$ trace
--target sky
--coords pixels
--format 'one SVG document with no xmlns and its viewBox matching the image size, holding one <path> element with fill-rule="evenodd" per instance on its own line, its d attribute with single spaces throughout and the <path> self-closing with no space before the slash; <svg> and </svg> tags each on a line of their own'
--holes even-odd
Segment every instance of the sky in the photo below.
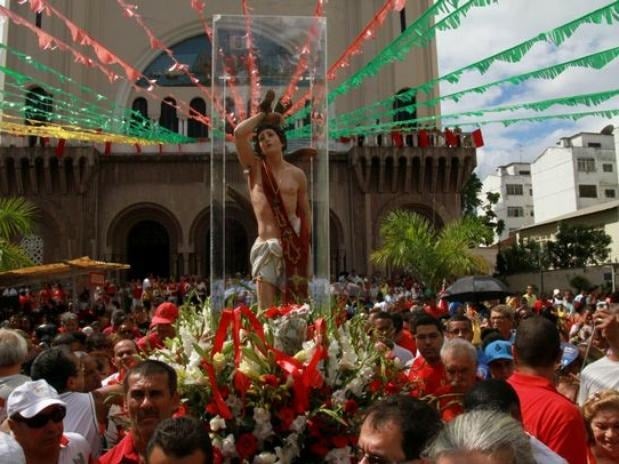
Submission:
<svg viewBox="0 0 619 464">
<path fill-rule="evenodd" d="M 564 24 L 592 11 L 610 4 L 612 0 L 499 0 L 496 4 L 472 9 L 457 29 L 437 33 L 439 76 L 483 59 Z M 619 118 L 588 117 L 577 121 L 553 120 L 533 123 L 525 122 L 506 127 L 500 124 L 482 126 L 485 146 L 477 151 L 478 164 L 477 173 L 481 179 L 495 173 L 496 167 L 518 161 L 531 162 L 541 154 L 545 148 L 552 146 L 562 137 L 582 132 L 598 132 L 609 123 L 619 127 Z M 448 101 L 442 103 L 442 114 L 489 108 L 494 106 L 539 101 L 546 99 L 619 89 L 619 57 L 600 70 L 585 68 L 569 69 L 552 80 L 531 79 L 517 86 L 509 84 L 486 92 L 465 97 L 457 103 Z M 619 22 L 611 24 L 583 25 L 558 48 L 551 43 L 542 42 L 537 44 L 517 63 L 497 62 L 482 76 L 476 70 L 465 73 L 457 84 L 441 83 L 441 96 L 580 57 L 619 46 Z M 555 105 L 543 113 L 528 111 L 493 113 L 469 121 L 510 118 L 532 115 L 584 112 L 602 109 L 619 109 L 619 96 L 595 107 Z M 466 125 L 465 132 L 475 128 Z"/>
</svg>

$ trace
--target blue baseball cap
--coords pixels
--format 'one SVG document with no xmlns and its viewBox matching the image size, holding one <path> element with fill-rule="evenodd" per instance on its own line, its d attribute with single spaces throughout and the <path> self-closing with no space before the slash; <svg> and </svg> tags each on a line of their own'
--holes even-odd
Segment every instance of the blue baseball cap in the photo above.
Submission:
<svg viewBox="0 0 619 464">
<path fill-rule="evenodd" d="M 512 351 L 512 345 L 509 341 L 498 340 L 489 344 L 484 350 L 485 357 L 488 364 L 492 363 L 493 361 L 500 360 L 513 360 Z"/>
</svg>

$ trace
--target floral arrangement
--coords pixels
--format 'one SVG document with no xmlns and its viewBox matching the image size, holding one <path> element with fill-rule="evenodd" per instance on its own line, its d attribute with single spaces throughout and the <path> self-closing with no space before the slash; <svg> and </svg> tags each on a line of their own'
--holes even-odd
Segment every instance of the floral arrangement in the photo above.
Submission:
<svg viewBox="0 0 619 464">
<path fill-rule="evenodd" d="M 201 307 L 189 305 L 183 306 L 177 325 L 177 338 L 166 340 L 166 347 L 155 352 L 150 356 L 171 364 L 179 375 L 179 390 L 187 413 L 202 419 L 210 434 L 216 454 L 216 462 L 225 463 L 280 464 L 298 463 L 349 463 L 356 440 L 356 431 L 363 409 L 381 397 L 406 391 L 408 382 L 397 360 L 375 348 L 376 342 L 366 329 L 368 321 L 361 315 L 348 320 L 336 317 L 337 310 L 327 316 L 318 314 L 307 305 L 275 307 L 257 315 L 246 307 L 229 308 L 215 315 L 206 303 Z"/>
</svg>

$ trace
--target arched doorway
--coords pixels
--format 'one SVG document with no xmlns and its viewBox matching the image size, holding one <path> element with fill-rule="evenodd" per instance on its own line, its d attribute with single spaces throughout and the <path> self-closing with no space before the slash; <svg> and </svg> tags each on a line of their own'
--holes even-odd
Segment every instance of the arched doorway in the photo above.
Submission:
<svg viewBox="0 0 619 464">
<path fill-rule="evenodd" d="M 170 274 L 170 238 L 167 229 L 156 221 L 148 220 L 143 220 L 134 225 L 129 231 L 127 238 L 127 252 L 126 254 L 128 262 L 131 266 L 130 274 L 130 278 L 142 278 L 147 275 L 151 274 L 162 277 L 168 277 Z"/>
</svg>

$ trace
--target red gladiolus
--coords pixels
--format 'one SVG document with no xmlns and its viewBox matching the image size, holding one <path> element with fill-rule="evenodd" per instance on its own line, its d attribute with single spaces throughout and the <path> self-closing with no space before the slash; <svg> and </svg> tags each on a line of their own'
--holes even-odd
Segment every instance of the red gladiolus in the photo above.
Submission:
<svg viewBox="0 0 619 464">
<path fill-rule="evenodd" d="M 256 453 L 257 449 L 257 439 L 253 434 L 249 433 L 241 434 L 236 442 L 236 449 L 238 454 L 241 459 L 248 459 Z"/>
</svg>

